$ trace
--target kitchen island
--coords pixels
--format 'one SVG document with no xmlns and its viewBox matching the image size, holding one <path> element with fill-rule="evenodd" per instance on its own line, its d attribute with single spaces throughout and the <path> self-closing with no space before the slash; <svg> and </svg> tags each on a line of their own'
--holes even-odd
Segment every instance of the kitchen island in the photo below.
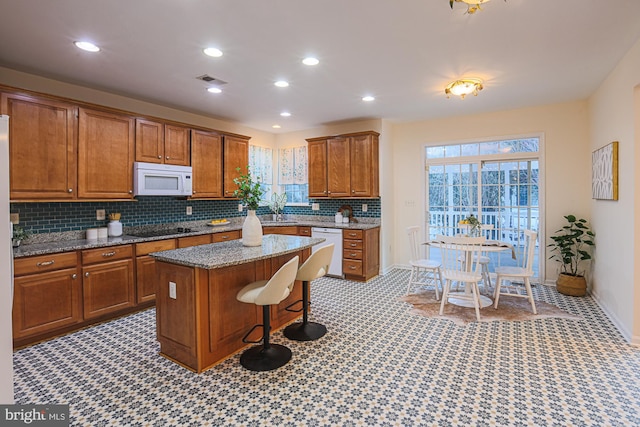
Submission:
<svg viewBox="0 0 640 427">
<path fill-rule="evenodd" d="M 240 240 L 196 246 L 187 248 L 151 253 L 157 262 L 156 310 L 157 338 L 160 343 L 160 354 L 191 370 L 200 373 L 245 347 L 242 338 L 253 326 L 262 322 L 262 310 L 259 306 L 242 303 L 236 300 L 236 293 L 249 282 L 269 279 L 279 268 L 296 255 L 300 256 L 301 265 L 311 253 L 311 247 L 324 241 L 324 239 L 284 235 L 265 235 L 261 247 L 244 247 Z M 288 306 L 301 298 L 301 284 L 297 283 L 289 297 L 271 310 L 271 323 L 274 330 L 282 327 L 299 317 L 300 313 L 284 310 Z M 256 340 L 262 335 L 259 328 L 249 339 Z"/>
</svg>

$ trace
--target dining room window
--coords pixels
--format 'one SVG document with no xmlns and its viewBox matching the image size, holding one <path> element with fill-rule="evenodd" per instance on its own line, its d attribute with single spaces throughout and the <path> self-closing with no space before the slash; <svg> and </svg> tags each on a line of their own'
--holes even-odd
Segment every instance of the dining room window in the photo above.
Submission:
<svg viewBox="0 0 640 427">
<path fill-rule="evenodd" d="M 540 159 L 541 137 L 532 137 L 503 140 L 484 141 L 425 147 L 426 210 L 425 227 L 427 239 L 434 239 L 438 234 L 453 235 L 462 232 L 459 221 L 473 214 L 480 222 L 492 226 L 485 233 L 488 239 L 504 241 L 514 246 L 518 261 L 522 259 L 525 244 L 524 229 L 530 229 L 539 233 L 534 264 L 535 277 L 545 264 L 539 242 L 544 242 L 540 225 L 541 212 Z M 515 265 L 515 261 L 507 251 L 491 253 L 491 261 L 494 266 Z"/>
</svg>

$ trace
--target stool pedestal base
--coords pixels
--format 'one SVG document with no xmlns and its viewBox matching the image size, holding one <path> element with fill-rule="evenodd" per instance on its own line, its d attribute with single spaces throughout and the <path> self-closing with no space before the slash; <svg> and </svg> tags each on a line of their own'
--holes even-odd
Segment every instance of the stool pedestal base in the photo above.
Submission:
<svg viewBox="0 0 640 427">
<path fill-rule="evenodd" d="M 325 335 L 327 331 L 326 327 L 324 325 L 312 322 L 295 323 L 286 327 L 283 332 L 284 336 L 292 340 L 301 341 L 309 341 L 318 339 Z"/>
<path fill-rule="evenodd" d="M 284 346 L 276 344 L 270 344 L 269 348 L 265 348 L 262 346 L 255 346 L 243 352 L 240 358 L 241 365 L 247 369 L 254 371 L 267 371 L 276 369 L 284 365 L 289 362 L 292 356 L 292 353 L 290 349 Z"/>
</svg>

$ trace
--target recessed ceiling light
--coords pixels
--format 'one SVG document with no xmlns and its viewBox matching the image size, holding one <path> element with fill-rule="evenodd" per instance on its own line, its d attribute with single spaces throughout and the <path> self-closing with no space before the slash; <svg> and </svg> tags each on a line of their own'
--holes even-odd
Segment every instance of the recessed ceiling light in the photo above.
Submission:
<svg viewBox="0 0 640 427">
<path fill-rule="evenodd" d="M 96 45 L 90 42 L 82 41 L 77 41 L 73 43 L 75 44 L 75 46 L 83 50 L 90 52 L 96 52 L 100 51 L 100 48 Z"/>
<path fill-rule="evenodd" d="M 363 98 L 362 96 L 362 101 L 369 102 L 374 101 L 375 99 L 375 97 L 371 96 L 364 96 Z"/>
<path fill-rule="evenodd" d="M 206 48 L 202 51 L 207 55 L 213 57 L 221 57 L 223 54 L 224 53 L 220 50 L 216 48 L 212 47 L 207 47 L 209 48 Z"/>
<path fill-rule="evenodd" d="M 275 86 L 283 88 L 289 86 L 289 83 L 287 81 L 282 80 L 274 82 Z"/>
<path fill-rule="evenodd" d="M 291 113 L 284 111 L 286 112 L 282 112 L 281 111 L 280 116 L 285 117 L 290 117 L 291 115 Z"/>
<path fill-rule="evenodd" d="M 312 57 L 308 57 L 303 59 L 303 64 L 311 66 L 316 65 L 320 62 L 319 61 L 317 58 Z"/>
<path fill-rule="evenodd" d="M 217 94 L 222 92 L 222 89 L 221 89 L 217 87 L 210 87 L 206 89 L 208 92 Z"/>
<path fill-rule="evenodd" d="M 281 127 L 280 125 L 276 124 L 275 124 L 271 126 L 273 127 L 272 128 L 276 129 L 280 129 Z"/>
</svg>

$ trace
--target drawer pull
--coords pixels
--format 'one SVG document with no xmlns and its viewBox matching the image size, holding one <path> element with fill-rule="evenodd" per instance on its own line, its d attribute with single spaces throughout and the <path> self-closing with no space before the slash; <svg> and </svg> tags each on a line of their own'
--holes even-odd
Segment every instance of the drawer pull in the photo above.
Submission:
<svg viewBox="0 0 640 427">
<path fill-rule="evenodd" d="M 115 255 L 116 253 L 115 251 L 111 251 L 113 252 L 102 253 L 102 256 L 105 257 L 111 257 Z"/>
<path fill-rule="evenodd" d="M 350 245 L 351 247 L 355 247 L 358 245 L 354 243 L 351 243 Z"/>
<path fill-rule="evenodd" d="M 348 269 L 355 270 L 356 270 L 356 267 L 352 265 L 348 267 L 350 268 Z"/>
<path fill-rule="evenodd" d="M 351 253 L 351 257 L 356 257 L 357 254 L 355 253 Z"/>
<path fill-rule="evenodd" d="M 226 235 L 221 237 L 223 238 L 221 239 L 227 239 L 230 237 Z"/>
<path fill-rule="evenodd" d="M 350 238 L 351 237 L 354 237 L 358 234 L 354 233 L 349 233 Z"/>
<path fill-rule="evenodd" d="M 53 260 L 49 261 L 39 262 L 35 265 L 38 267 L 44 267 L 52 265 L 55 263 L 55 260 Z"/>
</svg>

